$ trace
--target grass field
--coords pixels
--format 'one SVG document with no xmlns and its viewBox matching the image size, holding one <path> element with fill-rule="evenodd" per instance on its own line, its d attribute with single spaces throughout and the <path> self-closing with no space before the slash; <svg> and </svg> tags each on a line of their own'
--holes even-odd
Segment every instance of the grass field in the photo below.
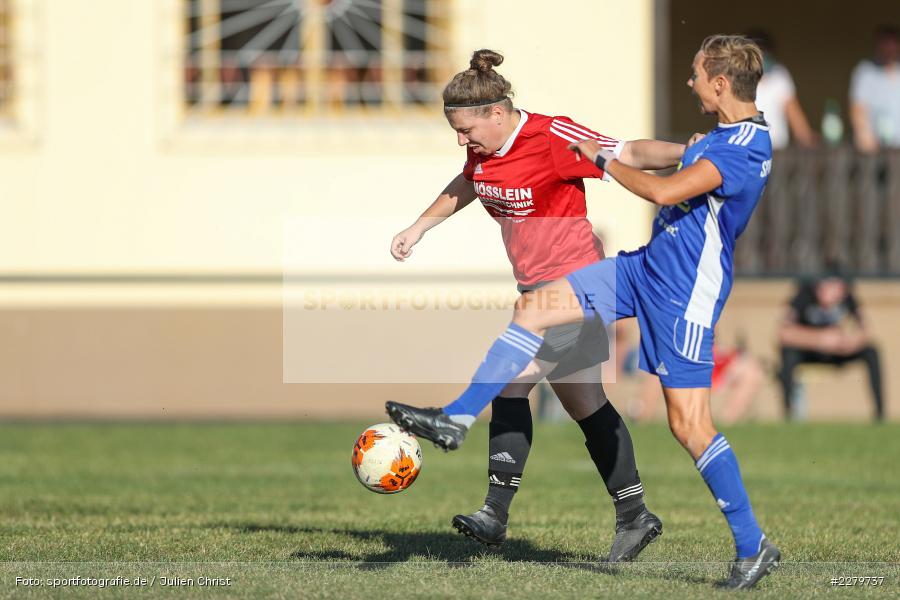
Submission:
<svg viewBox="0 0 900 600">
<path fill-rule="evenodd" d="M 393 496 L 372 495 L 355 482 L 349 460 L 352 443 L 365 424 L 297 424 L 155 425 L 0 425 L 0 596 L 45 597 L 319 597 L 338 598 L 709 597 L 733 552 L 726 525 L 693 465 L 663 426 L 634 427 L 633 434 L 649 505 L 665 522 L 665 534 L 633 564 L 612 572 L 596 562 L 612 541 L 613 510 L 573 423 L 537 427 L 533 451 L 512 514 L 510 540 L 501 551 L 486 551 L 449 529 L 453 514 L 479 508 L 486 481 L 486 426 L 479 423 L 461 451 L 448 455 L 426 446 L 422 475 L 410 490 Z M 749 425 L 725 430 L 737 453 L 760 523 L 785 554 L 783 567 L 760 585 L 757 597 L 896 597 L 900 591 L 900 426 L 829 425 Z M 145 587 L 49 587 L 54 577 L 148 578 Z M 884 576 L 881 587 L 831 587 L 831 577 Z M 231 577 L 229 586 L 199 587 L 200 577 Z M 194 587 L 161 585 L 161 576 L 192 578 Z M 42 586 L 16 585 L 16 576 L 43 580 Z"/>
</svg>

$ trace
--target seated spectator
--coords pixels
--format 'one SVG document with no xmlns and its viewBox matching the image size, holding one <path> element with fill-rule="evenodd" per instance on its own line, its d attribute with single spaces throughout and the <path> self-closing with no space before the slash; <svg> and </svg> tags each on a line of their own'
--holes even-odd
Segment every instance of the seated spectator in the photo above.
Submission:
<svg viewBox="0 0 900 600">
<path fill-rule="evenodd" d="M 716 344 L 713 349 L 712 402 L 716 421 L 726 426 L 735 424 L 747 417 L 748 411 L 765 378 L 765 371 L 759 360 L 740 345 L 729 348 Z M 638 422 L 650 421 L 657 417 L 658 410 L 664 403 L 657 376 L 637 370 L 638 349 L 636 346 L 626 360 L 626 374 L 634 374 L 640 378 L 640 390 L 629 405 L 629 417 Z"/>
<path fill-rule="evenodd" d="M 876 55 L 874 60 L 865 60 L 859 63 L 852 73 L 850 91 L 850 115 L 856 147 L 862 152 L 873 153 L 880 148 L 900 148 L 900 30 L 894 26 L 880 26 L 876 32 Z"/>
<path fill-rule="evenodd" d="M 866 363 L 874 403 L 876 420 L 883 420 L 883 397 L 879 356 L 869 337 L 848 280 L 835 270 L 817 281 L 801 283 L 798 293 L 791 301 L 789 311 L 780 331 L 780 339 L 782 364 L 780 373 L 786 417 L 791 418 L 796 415 L 792 402 L 795 368 L 801 364 L 821 364 L 841 366 L 849 362 L 860 360 Z"/>
<path fill-rule="evenodd" d="M 732 348 L 725 348 L 716 344 L 713 349 L 714 366 L 712 380 L 713 400 L 721 405 L 718 421 L 724 425 L 731 425 L 740 421 L 746 417 L 749 408 L 765 378 L 765 372 L 759 360 L 740 346 Z"/>
<path fill-rule="evenodd" d="M 817 135 L 812 129 L 797 97 L 795 85 L 790 73 L 786 67 L 777 60 L 774 54 L 774 44 L 769 34 L 761 30 L 748 33 L 748 37 L 757 43 L 763 53 L 763 65 L 764 73 L 757 86 L 756 105 L 763 114 L 770 127 L 770 137 L 773 149 L 778 150 L 787 147 L 790 139 L 802 147 L 811 148 L 816 146 L 818 142 Z"/>
</svg>

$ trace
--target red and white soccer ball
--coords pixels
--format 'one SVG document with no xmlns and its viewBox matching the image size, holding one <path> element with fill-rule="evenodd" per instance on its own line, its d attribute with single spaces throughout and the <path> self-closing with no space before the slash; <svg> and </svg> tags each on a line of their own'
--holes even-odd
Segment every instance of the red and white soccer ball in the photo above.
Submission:
<svg viewBox="0 0 900 600">
<path fill-rule="evenodd" d="M 362 485 L 373 492 L 385 494 L 396 493 L 408 488 L 415 480 L 419 474 L 422 462 L 422 453 L 421 448 L 415 437 L 392 423 L 382 423 L 367 428 L 358 438 L 353 448 L 352 463 L 355 475 Z"/>
</svg>

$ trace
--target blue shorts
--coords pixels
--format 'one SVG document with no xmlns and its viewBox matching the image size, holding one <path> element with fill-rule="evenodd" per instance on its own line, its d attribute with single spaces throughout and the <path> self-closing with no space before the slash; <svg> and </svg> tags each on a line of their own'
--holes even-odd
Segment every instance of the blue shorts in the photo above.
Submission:
<svg viewBox="0 0 900 600">
<path fill-rule="evenodd" d="M 643 265 L 643 251 L 636 251 L 594 263 L 565 276 L 572 286 L 588 320 L 599 318 L 606 324 L 625 318 L 637 317 L 640 330 L 640 347 L 639 368 L 652 374 L 658 375 L 663 386 L 674 388 L 711 388 L 713 365 L 713 329 L 686 320 L 676 306 L 666 306 L 653 298 L 650 290 L 653 283 L 647 275 Z"/>
</svg>

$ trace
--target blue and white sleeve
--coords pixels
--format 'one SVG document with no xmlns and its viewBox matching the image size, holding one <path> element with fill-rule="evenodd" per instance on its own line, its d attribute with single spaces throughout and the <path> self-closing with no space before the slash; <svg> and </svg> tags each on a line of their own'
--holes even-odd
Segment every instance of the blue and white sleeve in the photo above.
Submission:
<svg viewBox="0 0 900 600">
<path fill-rule="evenodd" d="M 711 193 L 721 199 L 726 199 L 739 193 L 743 187 L 751 170 L 749 151 L 747 147 L 741 144 L 724 142 L 711 145 L 704 153 L 702 158 L 711 161 L 722 177 L 722 184 Z"/>
</svg>

